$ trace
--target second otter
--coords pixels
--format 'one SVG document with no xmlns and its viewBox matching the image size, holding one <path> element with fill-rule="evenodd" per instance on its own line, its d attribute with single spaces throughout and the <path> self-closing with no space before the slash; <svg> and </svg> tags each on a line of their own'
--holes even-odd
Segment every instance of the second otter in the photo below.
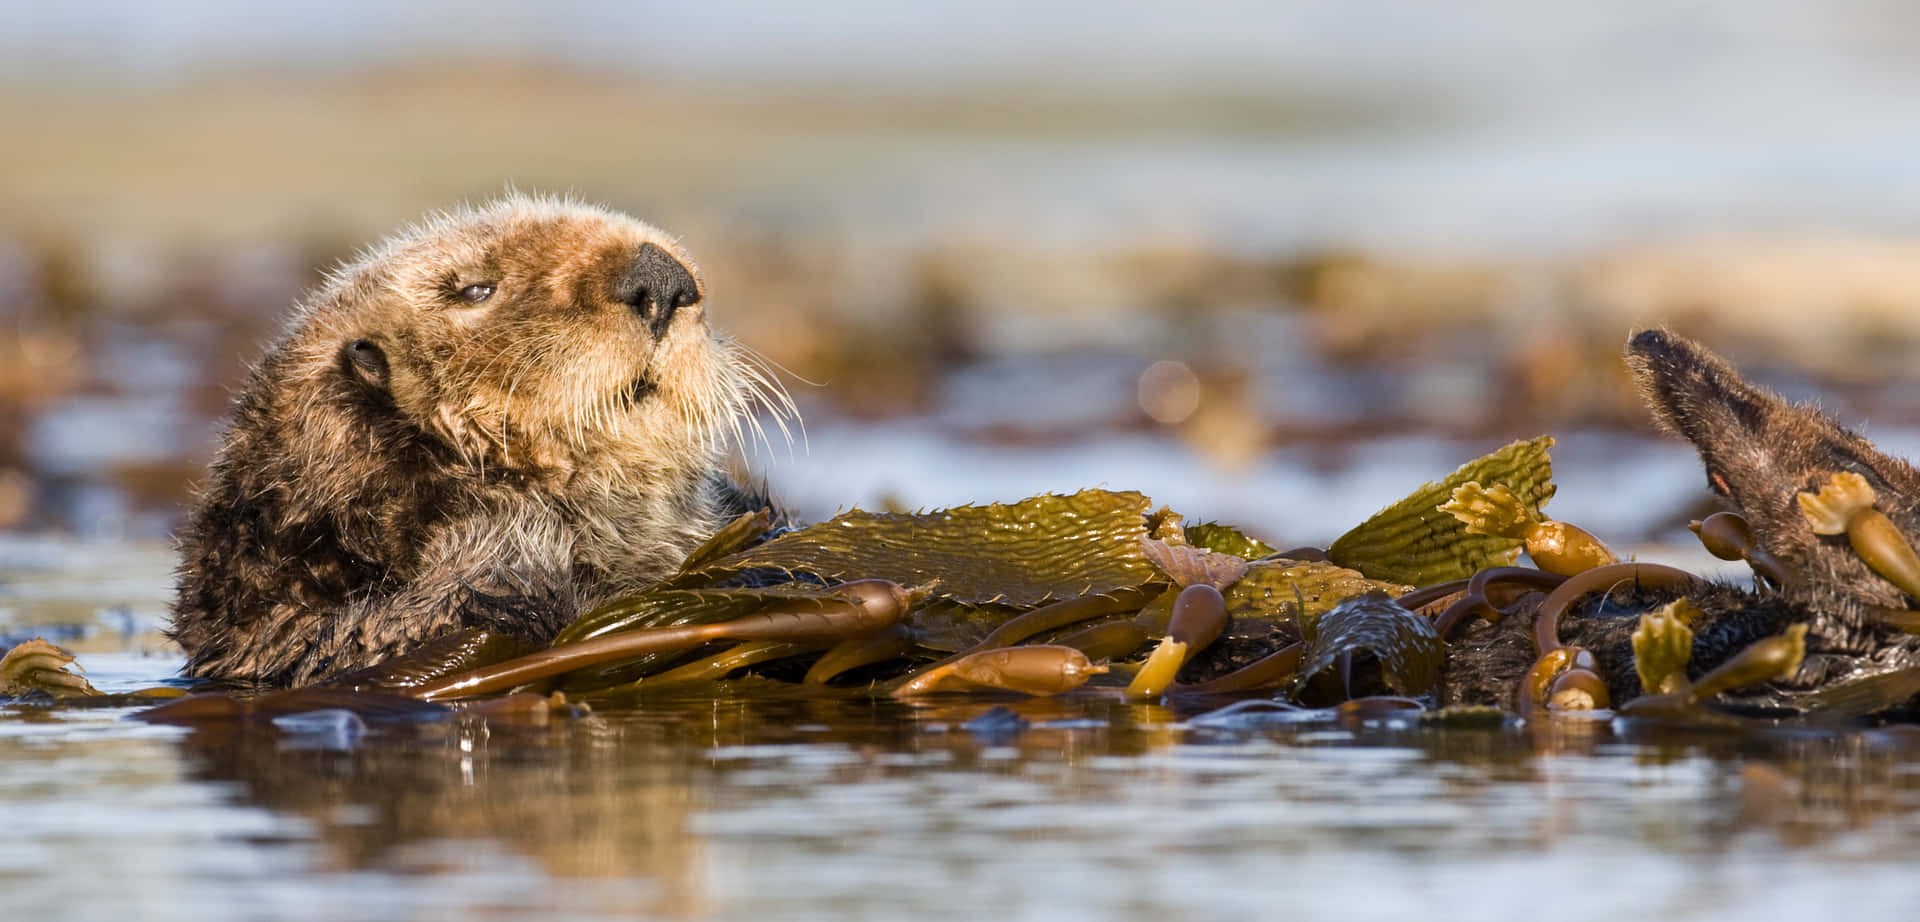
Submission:
<svg viewBox="0 0 1920 922">
<path fill-rule="evenodd" d="M 291 329 L 259 363 L 239 400 L 203 496 L 183 528 L 173 635 L 187 650 L 189 675 L 272 685 L 304 684 L 376 662 L 451 631 L 482 626 L 543 643 L 585 607 L 659 579 L 727 519 L 765 502 L 725 477 L 726 447 L 755 392 L 741 352 L 707 326 L 704 286 L 693 263 L 671 238 L 649 225 L 598 207 L 514 195 L 477 209 L 429 218 L 333 274 L 301 307 Z"/>
</svg>

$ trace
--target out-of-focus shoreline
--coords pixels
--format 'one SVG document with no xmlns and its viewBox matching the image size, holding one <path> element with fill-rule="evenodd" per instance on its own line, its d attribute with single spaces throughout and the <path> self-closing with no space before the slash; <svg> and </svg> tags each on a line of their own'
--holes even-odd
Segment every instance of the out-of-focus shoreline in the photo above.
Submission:
<svg viewBox="0 0 1920 922">
<path fill-rule="evenodd" d="M 1058 89 L 831 92 L 714 83 L 650 84 L 615 75 L 518 69 L 420 67 L 324 80 L 289 74 L 213 75 L 152 88 L 0 89 L 0 121 L 18 128 L 0 163 L 0 429 L 0 526 L 163 533 L 212 449 L 214 431 L 247 365 L 322 271 L 419 213 L 517 186 L 609 202 L 679 233 L 709 278 L 717 324 L 782 366 L 814 422 L 896 420 L 970 444 L 1073 447 L 1146 436 L 1183 445 L 1226 477 L 1282 450 L 1342 453 L 1345 446 L 1413 436 L 1489 441 L 1551 432 L 1645 430 L 1644 416 L 1617 357 L 1629 330 L 1661 324 L 1704 339 L 1795 398 L 1822 397 L 1846 419 L 1902 428 L 1920 424 L 1909 359 L 1920 342 L 1920 233 L 1872 223 L 1676 221 L 1653 230 L 1570 229 L 1537 247 L 1463 234 L 1404 243 L 1352 233 L 1349 220 L 1260 202 L 1348 201 L 1369 209 L 1366 157 L 1428 170 L 1452 115 L 1444 101 L 1183 89 L 1149 93 Z M 872 502 L 910 477 L 852 485 L 842 504 Z M 1315 169 L 1347 185 L 1314 193 Z M 1237 201 L 1226 181 L 1252 182 Z"/>
</svg>

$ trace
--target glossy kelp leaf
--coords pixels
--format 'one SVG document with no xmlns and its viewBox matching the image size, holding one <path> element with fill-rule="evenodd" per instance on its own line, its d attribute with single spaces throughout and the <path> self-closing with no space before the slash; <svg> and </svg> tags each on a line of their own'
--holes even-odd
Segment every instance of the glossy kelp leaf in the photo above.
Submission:
<svg viewBox="0 0 1920 922">
<path fill-rule="evenodd" d="M 812 599 L 831 600 L 837 597 L 834 587 L 807 583 L 783 583 L 771 586 L 682 589 L 656 588 L 603 605 L 581 616 L 555 639 L 554 646 L 562 646 L 626 630 L 712 623 L 745 616 L 774 604 Z"/>
<path fill-rule="evenodd" d="M 1041 495 L 1018 503 L 969 506 L 918 514 L 847 512 L 827 522 L 790 532 L 712 563 L 699 572 L 716 580 L 745 570 L 770 569 L 812 574 L 828 579 L 880 578 L 906 585 L 931 585 L 934 596 L 969 604 L 999 603 L 1025 607 L 1051 600 L 1138 586 L 1157 577 L 1139 545 L 1146 534 L 1148 499 L 1139 493 L 1088 490 L 1070 495 Z"/>
<path fill-rule="evenodd" d="M 1269 621 L 1296 617 L 1309 622 L 1347 599 L 1370 592 L 1403 593 L 1408 587 L 1399 584 L 1369 579 L 1360 572 L 1329 563 L 1275 559 L 1252 562 L 1244 576 L 1223 590 L 1230 617 L 1236 622 L 1247 620 Z"/>
<path fill-rule="evenodd" d="M 1535 519 L 1553 494 L 1550 457 L 1551 437 L 1513 443 L 1462 466 L 1442 481 L 1427 484 L 1340 537 L 1327 551 L 1330 561 L 1358 570 L 1372 578 L 1413 585 L 1425 585 L 1466 578 L 1484 567 L 1511 565 L 1523 543 L 1518 539 L 1469 533 L 1462 521 L 1438 507 L 1451 501 L 1454 489 L 1472 480 L 1488 487 L 1503 483 Z"/>
<path fill-rule="evenodd" d="M 1347 599 L 1317 619 L 1316 625 L 1310 630 L 1292 692 L 1296 697 L 1310 679 L 1334 665 L 1343 654 L 1370 653 L 1380 662 L 1382 676 L 1387 686 L 1400 695 L 1425 696 L 1435 689 L 1445 657 L 1445 645 L 1428 619 L 1399 606 L 1385 592 L 1373 592 Z"/>
<path fill-rule="evenodd" d="M 1184 532 L 1189 544 L 1195 547 L 1236 556 L 1251 560 L 1277 553 L 1275 549 L 1229 525 L 1209 522 L 1186 526 Z"/>
<path fill-rule="evenodd" d="M 697 573 L 701 568 L 714 561 L 743 549 L 768 532 L 772 525 L 772 513 L 771 509 L 763 509 L 743 514 L 724 526 L 706 541 L 689 553 L 681 565 L 680 574 Z"/>
<path fill-rule="evenodd" d="M 943 653 L 953 653 L 969 649 L 980 643 L 995 629 L 1023 612 L 1021 608 L 999 604 L 969 605 L 946 599 L 930 598 L 915 606 L 905 620 L 913 641 L 923 649 Z"/>
</svg>

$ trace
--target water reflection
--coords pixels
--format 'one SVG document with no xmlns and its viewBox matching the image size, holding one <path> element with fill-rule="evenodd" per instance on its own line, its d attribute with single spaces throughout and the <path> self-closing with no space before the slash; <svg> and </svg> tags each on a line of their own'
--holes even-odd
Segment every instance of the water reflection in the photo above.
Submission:
<svg viewBox="0 0 1920 922">
<path fill-rule="evenodd" d="M 1718 732 L 1578 719 L 1478 729 L 1303 723 L 1227 732 L 1183 723 L 1192 714 L 1083 693 L 1052 700 L 892 702 L 842 694 L 654 701 L 641 708 L 542 723 L 463 719 L 375 726 L 352 748 L 310 747 L 266 724 L 165 731 L 94 713 L 10 707 L 0 719 L 0 804 L 16 833 L 0 854 L 0 875 L 34 892 L 108 872 L 131 893 L 190 892 L 212 918 L 249 915 L 263 897 L 276 917 L 431 916 L 488 911 L 713 918 L 792 917 L 1139 918 L 1266 911 L 1279 900 L 1307 915 L 1476 909 L 1479 918 L 1526 918 L 1548 899 L 1582 919 L 1614 905 L 1669 907 L 1679 917 L 1764 919 L 1831 898 L 1864 912 L 1913 893 L 1906 851 L 1920 832 L 1920 735 L 1904 730 Z M 964 725 L 996 706 L 1018 713 L 1028 728 L 1007 738 L 974 733 Z"/>
</svg>

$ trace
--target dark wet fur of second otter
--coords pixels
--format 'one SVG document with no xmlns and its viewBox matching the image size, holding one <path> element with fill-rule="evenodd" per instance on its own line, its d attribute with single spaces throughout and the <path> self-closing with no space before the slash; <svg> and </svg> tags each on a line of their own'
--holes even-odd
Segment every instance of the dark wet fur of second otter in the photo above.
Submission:
<svg viewBox="0 0 1920 922">
<path fill-rule="evenodd" d="M 1682 597 L 1702 612 L 1696 626 L 1688 677 L 1695 680 L 1754 642 L 1779 633 L 1793 623 L 1808 618 L 1804 609 L 1782 598 L 1716 582 L 1703 581 L 1681 593 L 1623 584 L 1604 594 L 1596 593 L 1573 605 L 1560 622 L 1562 641 L 1594 652 L 1614 704 L 1627 701 L 1644 693 L 1634 665 L 1631 637 L 1641 615 Z M 1440 696 L 1442 704 L 1513 707 L 1521 678 L 1536 659 L 1534 617 L 1546 594 L 1529 591 L 1501 609 L 1507 614 L 1498 624 L 1476 620 L 1462 626 L 1450 640 Z"/>
<path fill-rule="evenodd" d="M 1799 622 L 1808 625 L 1806 659 L 1797 675 L 1733 697 L 1759 705 L 1790 704 L 1800 693 L 1894 670 L 1920 668 L 1920 639 L 1872 617 L 1875 607 L 1905 609 L 1911 603 L 1899 589 L 1864 565 L 1844 536 L 1815 536 L 1798 507 L 1797 493 L 1816 490 L 1833 472 L 1850 471 L 1864 475 L 1878 493 L 1878 506 L 1909 536 L 1920 535 L 1920 472 L 1906 461 L 1886 455 L 1812 406 L 1795 405 L 1747 381 L 1725 361 L 1700 345 L 1660 329 L 1638 333 L 1628 345 L 1627 360 L 1657 421 L 1695 446 L 1702 459 L 1709 488 L 1747 519 L 1758 543 L 1793 569 L 1798 579 L 1780 591 L 1704 582 L 1681 593 L 1624 586 L 1578 603 L 1562 620 L 1561 640 L 1594 651 L 1616 704 L 1643 692 L 1634 668 L 1630 636 L 1640 615 L 1684 595 L 1700 611 L 1688 673 L 1695 680 L 1753 643 Z M 1536 593 L 1509 606 L 1513 615 L 1500 624 L 1467 624 L 1453 640 L 1443 681 L 1446 703 L 1510 705 L 1519 681 L 1535 658 L 1531 617 L 1542 596 Z"/>
</svg>

